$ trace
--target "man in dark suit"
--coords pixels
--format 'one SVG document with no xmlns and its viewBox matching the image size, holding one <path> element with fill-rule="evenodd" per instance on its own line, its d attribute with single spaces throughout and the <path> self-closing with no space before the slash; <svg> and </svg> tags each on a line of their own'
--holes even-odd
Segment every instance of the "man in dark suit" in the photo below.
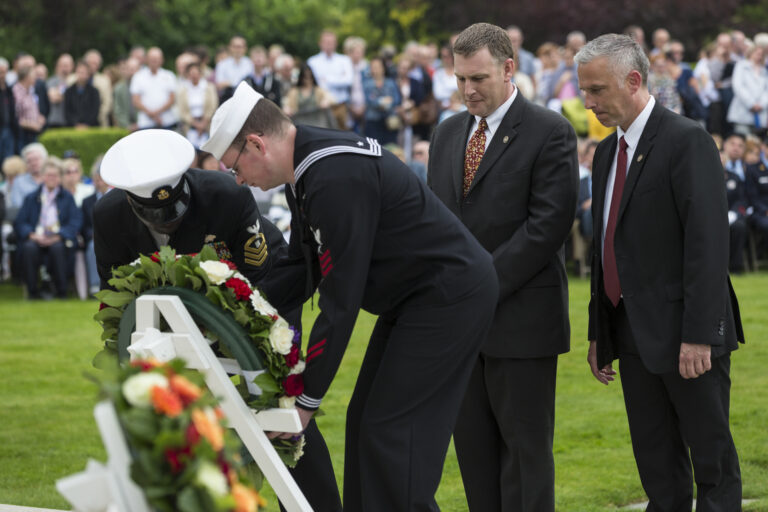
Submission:
<svg viewBox="0 0 768 512">
<path fill-rule="evenodd" d="M 730 353 L 743 338 L 737 302 L 728 277 L 728 219 L 723 169 L 713 140 L 699 125 L 658 105 L 647 91 L 648 60 L 639 45 L 626 36 L 608 34 L 591 41 L 576 56 L 580 86 L 585 95 L 585 104 L 605 126 L 617 126 L 617 133 L 604 139 L 596 150 L 593 168 L 593 204 L 594 234 L 591 301 L 589 307 L 589 341 L 588 361 L 595 378 L 607 385 L 614 377 L 611 361 L 618 359 L 633 448 L 640 477 L 650 502 L 647 511 L 689 511 L 692 507 L 694 474 L 697 488 L 697 512 L 741 510 L 741 481 L 737 455 L 729 429 Z"/>
<path fill-rule="evenodd" d="M 568 296 L 563 247 L 574 220 L 578 188 L 578 167 L 575 132 L 563 117 L 526 101 L 511 82 L 515 69 L 513 50 L 507 32 L 493 25 L 482 23 L 470 26 L 459 35 L 453 47 L 458 88 L 469 111 L 451 117 L 438 126 L 430 146 L 428 182 L 433 191 L 466 226 L 492 256 L 499 280 L 500 292 L 491 331 L 476 362 L 454 434 L 456 448 L 470 511 L 554 511 L 554 463 L 552 453 L 557 355 L 569 351 Z"/>
</svg>

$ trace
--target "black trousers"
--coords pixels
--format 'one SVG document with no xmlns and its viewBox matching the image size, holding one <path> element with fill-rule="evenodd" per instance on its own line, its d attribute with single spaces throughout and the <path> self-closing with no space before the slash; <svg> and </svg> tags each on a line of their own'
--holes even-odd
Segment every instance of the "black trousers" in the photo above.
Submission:
<svg viewBox="0 0 768 512">
<path fill-rule="evenodd" d="M 691 512 L 694 479 L 697 487 L 697 512 L 732 512 L 741 510 L 742 489 L 738 458 L 729 428 L 730 358 L 727 354 L 712 360 L 712 369 L 696 379 L 683 379 L 678 372 L 657 375 L 649 372 L 639 357 L 624 308 L 621 301 L 612 320 L 619 357 L 619 368 L 635 458 L 642 484 L 649 499 L 648 512 Z"/>
<path fill-rule="evenodd" d="M 396 316 L 382 316 L 376 323 L 349 406 L 347 416 L 344 488 L 344 511 L 349 512 L 438 511 L 434 496 L 438 487 L 449 442 L 473 364 L 486 337 L 497 299 L 497 281 L 493 272 L 477 280 L 478 286 L 473 293 L 452 304 L 404 311 Z"/>
<path fill-rule="evenodd" d="M 48 247 L 41 247 L 35 241 L 28 239 L 21 244 L 19 259 L 22 266 L 25 283 L 30 297 L 38 296 L 38 273 L 43 261 L 43 257 L 47 256 L 48 271 L 51 275 L 57 297 L 66 297 L 68 273 L 66 248 L 63 241 L 55 243 Z"/>
<path fill-rule="evenodd" d="M 454 439 L 459 464 L 470 511 L 524 511 L 539 512 L 554 511 L 554 461 L 552 452 L 554 428 L 557 356 L 533 359 L 492 358 L 481 354 L 475 364 L 456 425 Z"/>
</svg>

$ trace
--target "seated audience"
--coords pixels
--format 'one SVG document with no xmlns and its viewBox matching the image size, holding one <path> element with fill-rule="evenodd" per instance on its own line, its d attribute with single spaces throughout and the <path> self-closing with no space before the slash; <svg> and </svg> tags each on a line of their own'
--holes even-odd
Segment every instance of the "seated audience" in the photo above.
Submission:
<svg viewBox="0 0 768 512">
<path fill-rule="evenodd" d="M 733 172 L 725 168 L 725 177 L 726 191 L 728 203 L 728 217 L 730 229 L 730 244 L 729 271 L 732 273 L 742 273 L 744 270 L 744 249 L 747 238 L 747 201 L 743 179 Z"/>
<path fill-rule="evenodd" d="M 47 151 L 43 145 L 39 143 L 31 143 L 23 148 L 21 152 L 21 156 L 24 160 L 26 167 L 26 172 L 17 176 L 10 191 L 10 201 L 9 205 L 14 208 L 20 208 L 26 196 L 38 188 L 42 180 L 41 172 L 43 163 L 48 157 Z"/>
<path fill-rule="evenodd" d="M 45 262 L 46 267 L 52 278 L 56 297 L 67 298 L 67 279 L 70 274 L 68 252 L 75 247 L 76 239 L 82 220 L 81 212 L 77 207 L 71 194 L 61 186 L 62 178 L 62 164 L 58 159 L 50 158 L 44 164 L 42 170 L 42 185 L 35 191 L 27 195 L 14 223 L 19 249 L 19 258 L 28 296 L 32 300 L 41 298 L 38 283 L 38 276 L 41 265 Z"/>
<path fill-rule="evenodd" d="M 765 250 L 768 245 L 768 139 L 765 139 L 761 145 L 761 151 L 757 162 L 747 166 L 746 173 L 745 187 L 748 203 L 752 209 L 750 218 L 750 222 L 754 230 L 759 233 L 762 244 L 761 249 Z"/>
</svg>

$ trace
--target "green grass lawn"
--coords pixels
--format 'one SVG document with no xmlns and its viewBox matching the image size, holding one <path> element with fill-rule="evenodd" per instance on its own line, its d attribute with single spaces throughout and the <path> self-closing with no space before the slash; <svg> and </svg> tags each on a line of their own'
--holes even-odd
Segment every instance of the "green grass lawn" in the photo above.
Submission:
<svg viewBox="0 0 768 512">
<path fill-rule="evenodd" d="M 63 509 L 68 506 L 53 487 L 56 479 L 83 470 L 89 457 L 104 460 L 104 453 L 92 415 L 96 389 L 82 374 L 92 371 L 90 359 L 100 347 L 100 327 L 91 320 L 98 303 L 73 301 L 24 302 L 18 289 L 9 285 L 0 286 L 0 503 Z M 621 506 L 645 499 L 634 465 L 619 382 L 606 388 L 593 379 L 586 363 L 586 309 L 588 282 L 572 278 L 571 286 L 572 351 L 559 359 L 555 443 L 557 511 L 612 511 Z M 748 344 L 732 356 L 732 430 L 740 456 L 745 498 L 757 499 L 745 510 L 768 511 L 768 319 L 768 273 L 734 278 L 734 285 L 739 296 Z M 375 318 L 364 313 L 359 318 L 352 341 L 336 379 L 324 401 L 326 415 L 317 420 L 332 452 L 337 480 L 342 483 L 345 411 Z M 443 511 L 465 511 L 466 505 L 455 455 L 450 449 L 437 499 Z M 304 323 L 308 326 L 319 310 L 305 307 Z M 274 497 L 266 510 L 278 511 Z"/>
</svg>

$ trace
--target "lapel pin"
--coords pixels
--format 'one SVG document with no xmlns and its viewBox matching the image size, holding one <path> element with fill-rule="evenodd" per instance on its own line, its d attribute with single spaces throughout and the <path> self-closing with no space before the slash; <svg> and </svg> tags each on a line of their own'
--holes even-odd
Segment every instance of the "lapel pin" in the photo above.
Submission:
<svg viewBox="0 0 768 512">
<path fill-rule="evenodd" d="M 504 144 L 508 143 L 509 139 L 509 138 L 510 137 L 505 135 L 503 138 L 503 142 Z"/>
<path fill-rule="evenodd" d="M 643 157 L 643 155 L 641 154 L 637 157 L 637 161 L 638 163 L 642 161 Z"/>
</svg>

